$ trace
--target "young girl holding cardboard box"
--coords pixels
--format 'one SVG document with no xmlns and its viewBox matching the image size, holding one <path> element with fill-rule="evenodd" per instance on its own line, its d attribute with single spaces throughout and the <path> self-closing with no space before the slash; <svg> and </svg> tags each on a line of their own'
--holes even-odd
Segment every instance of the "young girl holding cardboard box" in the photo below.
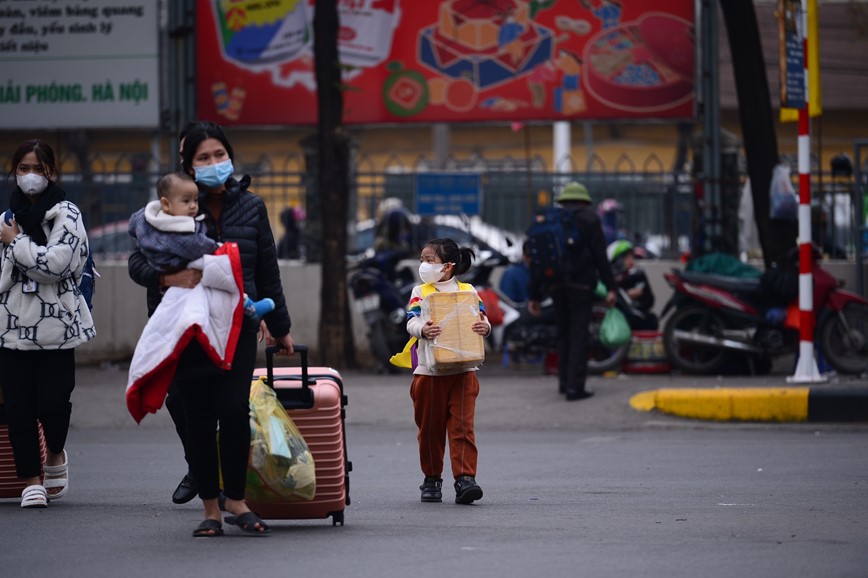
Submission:
<svg viewBox="0 0 868 578">
<path fill-rule="evenodd" d="M 478 454 L 475 442 L 474 425 L 475 404 L 479 386 L 475 373 L 484 357 L 484 338 L 491 330 L 482 302 L 472 285 L 458 282 L 455 277 L 468 271 L 475 254 L 472 249 L 458 246 L 453 239 L 442 238 L 429 241 L 421 251 L 419 274 L 424 284 L 414 287 L 408 309 L 407 331 L 418 340 L 411 392 L 417 426 L 421 468 L 425 477 L 420 489 L 422 502 L 442 502 L 442 473 L 444 464 L 445 442 L 448 434 L 452 472 L 455 479 L 456 503 L 469 504 L 483 497 L 482 489 L 475 481 Z"/>
</svg>

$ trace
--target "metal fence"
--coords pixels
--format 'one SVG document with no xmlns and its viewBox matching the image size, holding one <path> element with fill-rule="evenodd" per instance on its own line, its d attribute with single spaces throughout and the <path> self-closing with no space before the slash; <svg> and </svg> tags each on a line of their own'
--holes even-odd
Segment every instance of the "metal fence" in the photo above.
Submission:
<svg viewBox="0 0 868 578">
<path fill-rule="evenodd" d="M 493 160 L 475 157 L 465 160 L 447 159 L 443 171 L 473 172 L 481 175 L 483 192 L 481 217 L 484 221 L 514 232 L 524 232 L 536 210 L 550 204 L 563 185 L 573 180 L 585 183 L 596 203 L 613 198 L 623 209 L 620 226 L 643 239 L 652 236 L 660 237 L 667 243 L 671 239 L 689 235 L 692 210 L 692 178 L 688 175 L 671 173 L 654 154 L 639 163 L 624 155 L 608 167 L 601 157 L 592 157 L 581 169 L 573 163 L 568 173 L 552 172 L 541 158 L 515 160 L 509 157 Z M 422 157 L 414 167 L 391 166 L 384 176 L 383 194 L 400 198 L 411 208 L 415 205 L 415 177 L 417 173 L 431 171 L 431 163 Z M 377 199 L 372 195 L 369 202 L 374 203 Z"/>
<path fill-rule="evenodd" d="M 478 156 L 465 159 L 446 159 L 442 171 L 480 174 L 482 186 L 482 221 L 518 234 L 524 231 L 536 210 L 549 204 L 566 181 L 578 180 L 587 186 L 595 202 L 613 198 L 623 208 L 620 225 L 630 236 L 643 242 L 653 239 L 668 257 L 689 246 L 695 219 L 694 180 L 690 174 L 670 172 L 654 154 L 638 163 L 624 154 L 609 167 L 600 157 L 592 157 L 581 169 L 573 166 L 569 173 L 556 173 L 550 170 L 542 159 L 488 159 Z M 110 164 L 100 159 L 92 161 L 89 172 L 64 172 L 61 184 L 70 199 L 81 208 L 92 236 L 102 240 L 94 246 L 95 252 L 122 253 L 132 247 L 124 226 L 128 216 L 155 197 L 154 186 L 161 173 L 143 170 L 151 165 L 147 157 L 140 155 L 134 159 L 121 158 Z M 360 154 L 352 166 L 350 213 L 356 222 L 374 217 L 381 201 L 388 197 L 398 198 L 412 211 L 416 207 L 415 175 L 434 171 L 434 162 L 423 156 L 408 166 L 395 154 L 378 163 L 371 157 Z M 300 154 L 278 159 L 265 156 L 253 160 L 235 159 L 238 173 L 250 174 L 254 180 L 251 188 L 266 202 L 276 239 L 284 233 L 279 216 L 286 208 L 297 208 L 296 214 L 303 214 L 314 191 L 312 177 L 305 169 L 305 158 Z M 814 241 L 839 247 L 847 258 L 855 255 L 855 237 L 862 224 L 854 209 L 855 184 L 852 179 L 815 173 L 812 189 L 817 205 L 826 216 L 826 234 Z"/>
</svg>

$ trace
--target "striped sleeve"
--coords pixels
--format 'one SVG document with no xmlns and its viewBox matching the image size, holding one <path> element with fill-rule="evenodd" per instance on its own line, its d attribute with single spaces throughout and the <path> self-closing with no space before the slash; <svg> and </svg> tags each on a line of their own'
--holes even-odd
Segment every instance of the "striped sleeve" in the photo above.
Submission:
<svg viewBox="0 0 868 578">
<path fill-rule="evenodd" d="M 408 309 L 407 315 L 408 319 L 412 317 L 418 317 L 421 313 L 421 303 L 422 299 L 420 297 L 416 297 L 411 300 Z"/>
<path fill-rule="evenodd" d="M 420 287 L 417 286 L 412 289 L 411 298 L 407 310 L 407 318 L 408 320 L 414 317 L 421 317 L 421 307 L 422 299 Z"/>
</svg>

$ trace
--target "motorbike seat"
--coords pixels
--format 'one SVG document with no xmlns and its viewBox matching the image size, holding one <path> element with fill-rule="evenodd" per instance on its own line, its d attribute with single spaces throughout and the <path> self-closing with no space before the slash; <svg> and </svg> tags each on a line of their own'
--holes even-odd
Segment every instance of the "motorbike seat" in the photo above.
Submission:
<svg viewBox="0 0 868 578">
<path fill-rule="evenodd" d="M 749 278 L 733 277 L 710 273 L 701 273 L 685 271 L 677 271 L 678 276 L 685 281 L 694 284 L 704 284 L 735 293 L 751 293 L 758 292 L 760 287 L 760 278 Z"/>
</svg>

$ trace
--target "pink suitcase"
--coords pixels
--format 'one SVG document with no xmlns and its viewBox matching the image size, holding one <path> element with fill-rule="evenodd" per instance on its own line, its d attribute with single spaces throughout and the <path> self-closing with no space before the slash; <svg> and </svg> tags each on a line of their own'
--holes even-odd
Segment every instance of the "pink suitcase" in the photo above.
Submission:
<svg viewBox="0 0 868 578">
<path fill-rule="evenodd" d="M 295 349 L 301 356 L 301 367 L 274 367 L 273 357 L 278 348 L 266 348 L 266 367 L 255 370 L 254 377 L 265 375 L 288 413 L 304 437 L 313 455 L 316 475 L 316 494 L 312 501 L 260 502 L 248 500 L 249 508 L 265 519 L 322 519 L 331 517 L 333 525 L 344 525 L 344 508 L 350 504 L 349 489 L 349 474 L 353 465 L 347 460 L 345 425 L 345 407 L 347 403 L 340 374 L 337 370 L 325 367 L 308 368 L 308 351 L 306 346 L 296 344 Z"/>
<path fill-rule="evenodd" d="M 15 468 L 14 457 L 10 441 L 8 435 L 8 425 L 5 424 L 5 415 L 0 416 L 0 434 L 0 498 L 20 498 L 21 494 L 25 487 L 25 485 L 17 476 Z M 39 426 L 39 434 L 41 457 L 43 464 L 46 458 L 46 447 L 41 424 Z M 0 404 L 0 414 L 2 414 L 4 407 Z"/>
</svg>

